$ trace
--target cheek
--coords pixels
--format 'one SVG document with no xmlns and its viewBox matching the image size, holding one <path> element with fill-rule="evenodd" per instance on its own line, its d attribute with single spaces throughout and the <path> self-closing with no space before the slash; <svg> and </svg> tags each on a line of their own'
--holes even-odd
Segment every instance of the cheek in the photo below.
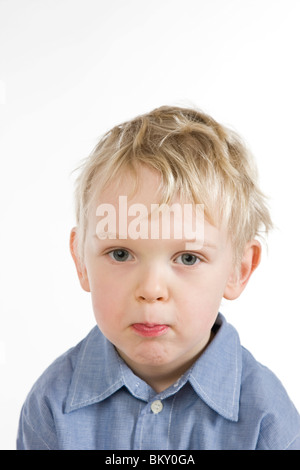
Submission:
<svg viewBox="0 0 300 470">
<path fill-rule="evenodd" d="M 93 308 L 96 319 L 110 322 L 119 321 L 119 318 L 124 310 L 125 306 L 126 294 L 125 283 L 106 273 L 103 275 L 94 276 L 90 283 Z"/>
<path fill-rule="evenodd" d="M 189 282 L 184 289 L 179 289 L 175 292 L 177 303 L 180 306 L 178 310 L 186 312 L 182 319 L 188 319 L 191 321 L 205 321 L 206 318 L 210 318 L 213 315 L 217 314 L 222 300 L 224 289 L 225 280 L 217 278 L 219 276 L 212 273 L 206 272 L 205 275 L 201 276 L 193 282 Z"/>
</svg>

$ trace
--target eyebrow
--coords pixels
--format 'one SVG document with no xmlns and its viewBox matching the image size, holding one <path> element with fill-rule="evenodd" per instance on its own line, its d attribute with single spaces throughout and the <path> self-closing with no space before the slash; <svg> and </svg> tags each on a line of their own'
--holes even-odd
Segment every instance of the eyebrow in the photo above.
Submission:
<svg viewBox="0 0 300 470">
<path fill-rule="evenodd" d="M 100 232 L 99 234 L 95 233 L 92 237 L 100 241 L 111 240 L 132 240 L 132 239 L 128 237 L 124 238 L 119 238 L 119 234 L 114 232 Z M 182 238 L 178 239 L 171 239 L 179 242 L 190 243 L 190 244 L 197 243 L 197 239 L 187 239 Z M 217 249 L 216 245 L 208 241 L 204 241 L 202 244 L 203 247 L 213 249 Z M 103 239 L 99 237 L 103 236 Z"/>
</svg>

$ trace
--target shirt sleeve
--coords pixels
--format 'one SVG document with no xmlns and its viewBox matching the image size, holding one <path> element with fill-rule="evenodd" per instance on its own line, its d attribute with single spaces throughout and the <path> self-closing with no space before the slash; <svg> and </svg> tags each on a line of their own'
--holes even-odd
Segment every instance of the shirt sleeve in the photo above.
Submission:
<svg viewBox="0 0 300 470">
<path fill-rule="evenodd" d="M 26 401 L 22 409 L 20 417 L 17 439 L 17 450 L 57 450 L 58 446 L 53 419 L 51 415 L 51 412 L 45 403 L 38 401 L 34 395 L 30 395 Z"/>
<path fill-rule="evenodd" d="M 49 446 L 38 434 L 27 420 L 22 410 L 20 418 L 18 433 L 17 440 L 17 450 L 50 450 Z"/>
<path fill-rule="evenodd" d="M 282 408 L 280 413 L 277 411 L 281 408 L 279 403 L 277 409 L 263 418 L 261 425 L 261 431 L 258 443 L 257 450 L 300 450 L 300 417 L 292 402 L 286 402 L 285 408 Z"/>
</svg>

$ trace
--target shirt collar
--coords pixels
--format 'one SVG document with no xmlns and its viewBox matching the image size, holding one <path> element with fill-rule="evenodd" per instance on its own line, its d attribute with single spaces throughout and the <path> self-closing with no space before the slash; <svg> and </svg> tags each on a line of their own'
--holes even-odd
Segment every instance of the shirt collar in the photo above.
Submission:
<svg viewBox="0 0 300 470">
<path fill-rule="evenodd" d="M 200 396 L 205 403 L 225 418 L 234 421 L 238 421 L 239 404 L 241 384 L 242 366 L 242 350 L 238 334 L 234 327 L 228 323 L 226 321 L 222 314 L 219 314 L 214 326 L 216 333 L 214 338 L 191 369 L 189 380 L 196 393 Z"/>
<path fill-rule="evenodd" d="M 151 388 L 144 382 L 136 376 L 120 357 L 114 347 L 100 331 L 96 325 L 82 343 L 75 366 L 65 406 L 65 413 L 102 401 L 114 393 L 123 386 L 126 386 L 132 395 L 147 402 L 150 398 L 151 394 Z"/>
<path fill-rule="evenodd" d="M 120 357 L 114 347 L 104 336 L 96 326 L 82 343 L 78 356 L 66 402 L 65 413 L 102 401 L 114 393 L 123 386 L 126 386 L 132 395 L 146 402 L 155 395 L 152 389 L 143 381 L 136 376 L 127 366 Z M 178 382 L 178 386 L 171 392 L 174 393 L 188 381 L 201 399 L 219 414 L 226 418 L 234 421 L 238 420 L 239 399 L 241 379 L 241 349 L 238 334 L 220 313 L 214 327 L 217 331 L 213 340 L 193 366 Z M 161 398 L 167 396 L 166 391 L 161 394 Z"/>
</svg>

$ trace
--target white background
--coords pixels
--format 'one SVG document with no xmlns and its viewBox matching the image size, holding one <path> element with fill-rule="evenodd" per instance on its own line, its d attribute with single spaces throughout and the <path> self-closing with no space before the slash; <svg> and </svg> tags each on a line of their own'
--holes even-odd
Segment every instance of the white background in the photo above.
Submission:
<svg viewBox="0 0 300 470">
<path fill-rule="evenodd" d="M 33 382 L 56 357 L 83 338 L 94 324 L 89 295 L 81 290 L 68 248 L 69 231 L 74 224 L 73 205 L 73 170 L 92 149 L 101 135 L 115 124 L 164 104 L 190 106 L 195 105 L 240 132 L 249 144 L 257 158 L 262 189 L 270 196 L 270 208 L 277 228 L 269 238 L 269 252 L 239 300 L 226 303 L 220 309 L 238 329 L 243 343 L 255 356 L 278 375 L 296 405 L 300 410 L 299 347 L 300 314 L 298 297 L 300 288 L 299 219 L 300 185 L 299 180 L 300 71 L 299 64 L 300 32 L 300 0 L 0 0 L 0 122 L 1 126 L 0 211 L 0 449 L 14 449 L 20 408 Z"/>
</svg>

